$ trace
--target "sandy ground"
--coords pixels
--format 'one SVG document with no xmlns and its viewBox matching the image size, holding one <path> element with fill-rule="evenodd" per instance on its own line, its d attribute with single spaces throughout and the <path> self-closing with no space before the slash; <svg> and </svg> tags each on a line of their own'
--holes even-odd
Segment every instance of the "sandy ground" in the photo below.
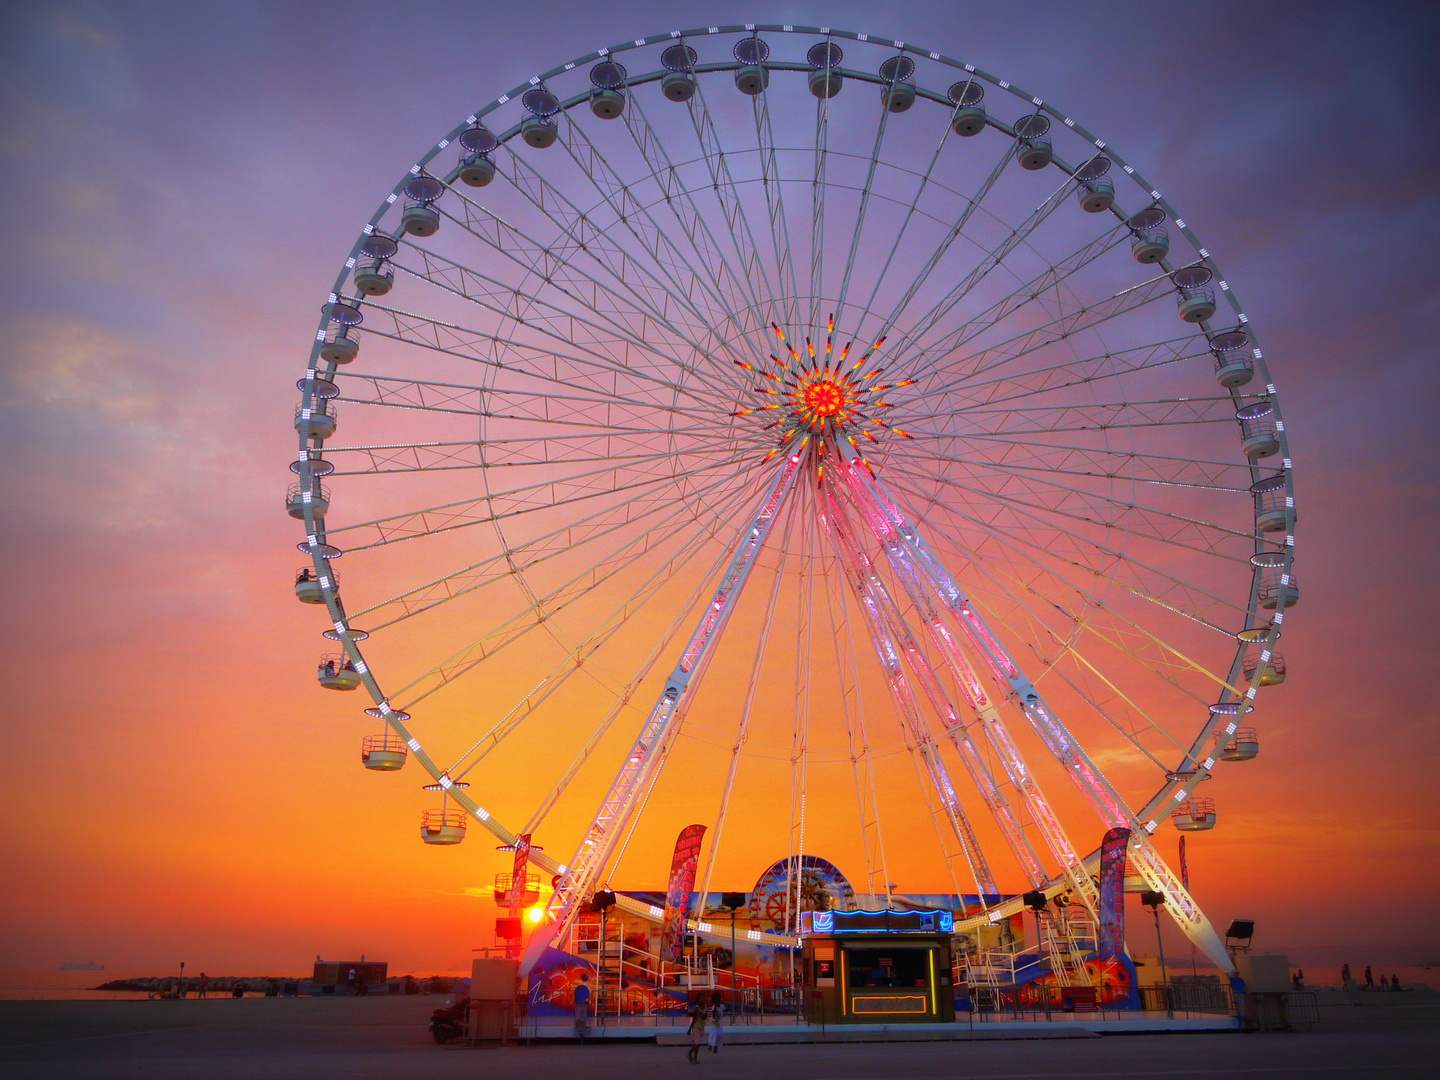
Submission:
<svg viewBox="0 0 1440 1080">
<path fill-rule="evenodd" d="M 0 1075 L 8 1080 L 90 1078 L 182 1078 L 275 1080 L 318 1076 L 407 1078 L 574 1076 L 592 1080 L 630 1080 L 706 1074 L 714 1080 L 762 1080 L 773 1076 L 811 1080 L 898 1080 L 902 1078 L 1209 1077 L 1272 1079 L 1328 1077 L 1440 1077 L 1440 992 L 1350 996 L 1321 992 L 1321 1024 L 1314 1031 L 1277 1034 L 1136 1035 L 1069 1040 L 1037 1039 L 933 1044 L 736 1046 L 689 1066 L 681 1049 L 648 1044 L 520 1046 L 486 1049 L 435 1046 L 425 1030 L 429 1012 L 445 999 L 433 996 L 320 999 L 212 999 L 204 1001 L 0 1002 Z"/>
</svg>

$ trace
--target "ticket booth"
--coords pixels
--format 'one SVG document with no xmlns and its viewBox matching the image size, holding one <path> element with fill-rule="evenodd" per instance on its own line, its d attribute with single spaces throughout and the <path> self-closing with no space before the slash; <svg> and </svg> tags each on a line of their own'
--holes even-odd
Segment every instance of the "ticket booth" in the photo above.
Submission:
<svg viewBox="0 0 1440 1080">
<path fill-rule="evenodd" d="M 812 912 L 802 925 L 803 976 L 811 1022 L 826 1023 L 952 1022 L 955 1016 L 951 960 L 952 913 L 945 911 Z"/>
</svg>

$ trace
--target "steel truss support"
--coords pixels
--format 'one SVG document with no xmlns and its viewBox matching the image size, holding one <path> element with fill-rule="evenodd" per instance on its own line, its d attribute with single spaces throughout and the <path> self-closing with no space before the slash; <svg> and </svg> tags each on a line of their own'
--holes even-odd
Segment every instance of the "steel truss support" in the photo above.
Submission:
<svg viewBox="0 0 1440 1080">
<path fill-rule="evenodd" d="M 1132 830 L 1128 855 L 1132 866 L 1153 890 L 1165 894 L 1168 911 L 1188 937 L 1226 973 L 1234 973 L 1234 965 L 1210 922 L 1183 884 L 1156 851 L 1148 831 L 991 631 L 968 598 L 880 482 L 858 464 L 842 466 L 868 505 L 867 522 L 884 543 L 898 542 L 985 661 L 998 684 L 1007 691 L 1056 760 L 1062 765 L 1109 828 L 1124 827 Z"/>
<path fill-rule="evenodd" d="M 783 458 L 777 474 L 755 514 L 739 537 L 733 559 L 650 715 L 636 739 L 572 860 L 562 871 L 549 907 L 549 918 L 535 930 L 521 963 L 520 976 L 526 978 L 547 946 L 568 929 L 583 901 L 592 893 L 643 794 L 659 773 L 692 698 L 692 691 L 725 628 L 804 459 L 804 447 Z"/>
</svg>

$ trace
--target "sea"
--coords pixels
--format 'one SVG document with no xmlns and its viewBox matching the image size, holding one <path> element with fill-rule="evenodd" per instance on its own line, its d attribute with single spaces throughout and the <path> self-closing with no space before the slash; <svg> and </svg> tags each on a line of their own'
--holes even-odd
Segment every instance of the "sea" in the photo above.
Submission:
<svg viewBox="0 0 1440 1080">
<path fill-rule="evenodd" d="M 93 989 L 110 980 L 156 977 L 178 976 L 178 970 L 166 973 L 152 970 L 107 970 L 58 970 L 0 969 L 0 1000 L 144 1000 L 151 996 L 145 992 L 111 991 Z M 187 977 L 198 977 L 199 971 L 186 970 Z M 232 974 L 227 972 L 210 972 L 211 977 Z M 253 975 L 276 975 L 273 971 Z M 241 973 L 241 978 L 251 973 Z"/>
</svg>

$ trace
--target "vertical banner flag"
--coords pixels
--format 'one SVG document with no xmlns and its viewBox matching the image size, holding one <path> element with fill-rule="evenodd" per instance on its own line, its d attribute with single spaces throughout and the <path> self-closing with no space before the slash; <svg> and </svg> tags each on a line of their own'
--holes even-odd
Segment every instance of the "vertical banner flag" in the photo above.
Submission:
<svg viewBox="0 0 1440 1080">
<path fill-rule="evenodd" d="M 1179 862 L 1180 874 L 1183 886 L 1188 893 L 1190 886 L 1188 872 L 1188 865 L 1186 851 L 1186 837 L 1183 834 L 1179 839 Z"/>
<path fill-rule="evenodd" d="M 698 856 L 706 826 L 693 824 L 683 828 L 678 837 L 673 856 L 663 917 L 661 955 L 680 962 L 684 958 L 685 930 L 697 870 Z"/>
<path fill-rule="evenodd" d="M 1104 958 L 1124 955 L 1125 937 L 1124 878 L 1130 829 L 1121 827 L 1109 830 L 1104 836 L 1100 852 L 1097 956 Z"/>
</svg>

